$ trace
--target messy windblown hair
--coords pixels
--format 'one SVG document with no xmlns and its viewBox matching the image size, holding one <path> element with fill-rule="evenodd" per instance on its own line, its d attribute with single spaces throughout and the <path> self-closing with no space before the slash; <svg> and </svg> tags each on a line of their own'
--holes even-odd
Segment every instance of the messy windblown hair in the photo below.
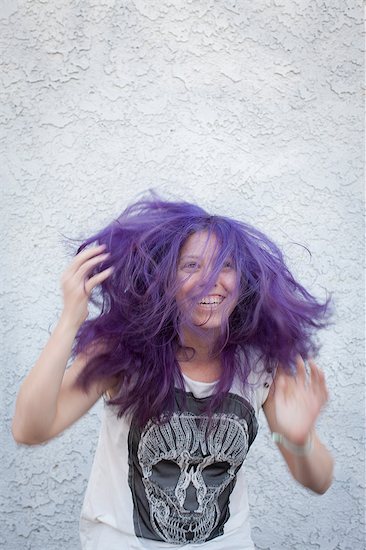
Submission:
<svg viewBox="0 0 366 550">
<path fill-rule="evenodd" d="M 205 338 L 205 327 L 194 326 L 189 313 L 199 300 L 211 291 L 227 258 L 231 258 L 235 270 L 238 300 L 234 311 L 222 321 L 220 333 L 211 350 L 212 355 L 221 357 L 222 371 L 209 405 L 210 412 L 215 410 L 229 390 L 236 375 L 245 387 L 249 373 L 253 368 L 251 350 L 255 351 L 263 369 L 272 373 L 278 364 L 290 372 L 297 354 L 305 358 L 317 352 L 314 340 L 315 331 L 328 324 L 330 297 L 321 303 L 296 281 L 285 264 L 283 256 L 278 247 L 261 232 L 249 225 L 226 217 L 211 215 L 198 206 L 184 202 L 168 202 L 152 196 L 130 206 L 106 227 L 84 241 L 76 253 L 93 244 L 106 244 L 111 256 L 90 275 L 114 265 L 114 272 L 93 293 L 92 301 L 99 306 L 99 316 L 84 321 L 75 339 L 72 356 L 93 348 L 94 344 L 103 344 L 99 352 L 92 355 L 77 380 L 77 385 L 86 391 L 94 381 L 113 377 L 118 380 L 117 394 L 107 402 L 118 406 L 118 415 L 130 413 L 138 423 L 143 424 L 150 418 L 157 419 L 172 412 L 174 405 L 174 386 L 184 387 L 176 353 L 186 350 L 181 327 L 188 326 Z M 187 307 L 180 309 L 175 301 L 178 289 L 177 268 L 181 248 L 189 236 L 200 231 L 215 236 L 216 248 L 210 271 L 199 286 L 187 298 Z"/>
</svg>

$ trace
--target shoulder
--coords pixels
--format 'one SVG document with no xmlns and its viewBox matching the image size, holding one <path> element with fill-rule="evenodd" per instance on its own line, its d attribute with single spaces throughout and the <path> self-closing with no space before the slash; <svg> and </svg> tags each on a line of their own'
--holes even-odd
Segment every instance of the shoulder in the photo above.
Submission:
<svg viewBox="0 0 366 550">
<path fill-rule="evenodd" d="M 266 401 L 270 392 L 276 373 L 276 368 L 272 371 L 267 370 L 263 360 L 259 351 L 251 347 L 250 349 L 245 351 L 241 350 L 238 351 L 240 361 L 246 360 L 248 363 L 249 373 L 247 376 L 245 384 L 245 392 L 250 398 L 250 400 L 258 413 L 261 408 Z"/>
</svg>

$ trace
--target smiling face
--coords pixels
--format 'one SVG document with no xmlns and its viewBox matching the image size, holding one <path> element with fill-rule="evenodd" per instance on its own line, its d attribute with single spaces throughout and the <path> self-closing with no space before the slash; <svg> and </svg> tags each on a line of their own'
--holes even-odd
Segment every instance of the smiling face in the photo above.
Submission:
<svg viewBox="0 0 366 550">
<path fill-rule="evenodd" d="M 223 318 L 229 318 L 237 303 L 237 293 L 236 286 L 237 275 L 231 258 L 227 258 L 208 292 L 203 295 L 201 292 L 204 288 L 207 280 L 212 272 L 217 252 L 217 239 L 213 234 L 209 235 L 207 231 L 199 231 L 188 238 L 182 247 L 178 263 L 177 279 L 181 286 L 176 296 L 177 305 L 183 310 L 189 313 L 194 324 L 206 329 L 220 328 Z M 191 297 L 201 293 L 201 296 L 192 302 Z"/>
</svg>

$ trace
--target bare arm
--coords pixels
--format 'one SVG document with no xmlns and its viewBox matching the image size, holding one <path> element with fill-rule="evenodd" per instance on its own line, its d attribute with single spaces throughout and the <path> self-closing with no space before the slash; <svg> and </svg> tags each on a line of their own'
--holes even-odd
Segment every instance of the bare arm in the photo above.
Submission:
<svg viewBox="0 0 366 550">
<path fill-rule="evenodd" d="M 278 370 L 274 384 L 263 408 L 271 431 L 281 433 L 293 444 L 298 446 L 305 445 L 309 438 L 312 437 L 313 445 L 309 452 L 302 456 L 297 455 L 287 449 L 279 443 L 279 448 L 293 477 L 301 484 L 317 493 L 322 494 L 329 488 L 332 482 L 334 461 L 330 453 L 320 440 L 315 431 L 315 422 L 321 408 L 327 400 L 327 391 L 324 376 L 314 363 L 310 362 L 311 368 L 311 376 L 307 381 L 303 362 L 300 357 L 297 362 L 298 372 L 296 378 L 290 377 Z"/>
<path fill-rule="evenodd" d="M 79 355 L 70 368 L 66 370 L 67 362 L 70 356 L 73 342 L 79 327 L 86 318 L 88 313 L 87 303 L 91 290 L 111 274 L 111 270 L 105 270 L 85 281 L 89 272 L 106 257 L 100 254 L 101 247 L 86 250 L 77 255 L 64 274 L 62 280 L 64 295 L 64 308 L 60 319 L 35 365 L 22 384 L 18 394 L 12 426 L 13 437 L 17 442 L 30 445 L 47 441 L 65 429 L 87 412 L 105 390 L 113 383 L 110 379 L 101 384 L 94 384 L 88 393 L 74 387 L 74 382 L 88 359 L 85 355 Z"/>
</svg>

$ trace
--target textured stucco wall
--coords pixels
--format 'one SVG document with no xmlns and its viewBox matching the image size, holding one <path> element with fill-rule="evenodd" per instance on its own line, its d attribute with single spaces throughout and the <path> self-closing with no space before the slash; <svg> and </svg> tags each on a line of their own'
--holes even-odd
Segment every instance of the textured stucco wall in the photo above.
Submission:
<svg viewBox="0 0 366 550">
<path fill-rule="evenodd" d="M 38 356 L 60 312 L 59 278 L 69 259 L 61 237 L 86 235 L 114 216 L 140 192 L 152 186 L 163 193 L 196 201 L 210 209 L 254 223 L 282 245 L 292 269 L 312 291 L 323 297 L 323 288 L 333 291 L 336 309 L 335 325 L 320 335 L 323 345 L 318 361 L 326 372 L 331 399 L 319 422 L 319 431 L 336 458 L 335 484 L 324 497 L 315 496 L 293 483 L 264 425 L 248 458 L 253 537 L 260 550 L 362 550 L 365 546 L 362 523 L 364 514 L 364 447 L 363 443 L 364 407 L 363 253 L 362 238 L 362 107 L 360 90 L 363 71 L 361 2 L 342 0 L 243 0 L 164 0 L 90 1 L 4 0 L 0 3 L 1 85 L 0 93 L 2 297 L 1 323 L 2 345 L 1 397 L 0 547 L 9 550 L 74 550 L 78 548 L 78 518 L 98 432 L 100 405 L 64 434 L 47 445 L 25 449 L 11 441 L 10 424 L 18 385 Z M 312 251 L 312 258 L 295 243 L 302 243 Z"/>
</svg>

